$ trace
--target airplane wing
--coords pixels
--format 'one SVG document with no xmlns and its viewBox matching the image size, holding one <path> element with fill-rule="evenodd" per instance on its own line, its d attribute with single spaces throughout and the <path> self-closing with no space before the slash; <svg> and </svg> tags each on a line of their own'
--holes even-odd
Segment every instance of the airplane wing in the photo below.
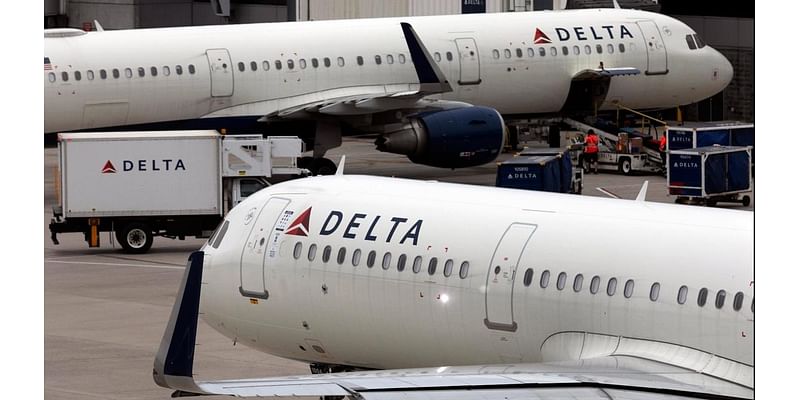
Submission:
<svg viewBox="0 0 800 400">
<path fill-rule="evenodd" d="M 466 366 L 395 370 L 362 371 L 346 373 L 198 382 L 192 377 L 204 253 L 198 250 L 191 255 L 174 307 L 154 363 L 153 377 L 158 385 L 176 390 L 172 397 L 191 395 L 225 395 L 242 397 L 337 396 L 371 400 L 396 399 L 505 399 L 526 398 L 549 399 L 663 399 L 686 398 L 715 399 L 754 399 L 753 371 L 744 366 L 731 364 L 719 359 L 691 357 L 674 349 L 664 348 L 656 355 L 653 349 L 665 344 L 660 344 L 646 351 L 634 351 L 643 348 L 642 343 L 614 343 L 602 338 L 582 338 L 583 343 L 604 343 L 615 349 L 613 354 L 589 356 L 568 361 L 526 364 Z M 557 340 L 545 353 L 569 348 L 570 339 L 580 339 L 583 332 L 570 334 Z M 697 365 L 675 363 L 668 362 L 675 359 L 693 360 Z M 644 357 L 649 351 L 654 357 Z"/>
<path fill-rule="evenodd" d="M 442 109 L 472 106 L 466 103 L 426 99 L 427 96 L 451 92 L 452 88 L 411 25 L 407 23 L 400 23 L 419 82 L 398 83 L 393 84 L 348 86 L 321 90 L 305 94 L 244 104 L 223 109 L 207 114 L 202 118 L 215 118 L 242 115 L 263 115 L 262 120 L 278 118 L 313 118 L 315 114 L 338 116 L 360 115 L 400 109 Z"/>
</svg>

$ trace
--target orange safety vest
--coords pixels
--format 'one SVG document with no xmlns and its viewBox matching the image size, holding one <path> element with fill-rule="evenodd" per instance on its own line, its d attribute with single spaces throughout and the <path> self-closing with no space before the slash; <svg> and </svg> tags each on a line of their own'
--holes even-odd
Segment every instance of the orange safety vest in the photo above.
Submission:
<svg viewBox="0 0 800 400">
<path fill-rule="evenodd" d="M 666 143 L 667 143 L 666 139 L 666 135 L 662 135 L 662 136 L 659 142 L 659 151 L 663 152 L 666 148 Z"/>
<path fill-rule="evenodd" d="M 597 153 L 599 150 L 598 145 L 599 141 L 597 136 L 595 135 L 588 135 L 586 138 L 585 143 L 586 147 L 585 148 L 585 152 L 588 153 Z"/>
</svg>

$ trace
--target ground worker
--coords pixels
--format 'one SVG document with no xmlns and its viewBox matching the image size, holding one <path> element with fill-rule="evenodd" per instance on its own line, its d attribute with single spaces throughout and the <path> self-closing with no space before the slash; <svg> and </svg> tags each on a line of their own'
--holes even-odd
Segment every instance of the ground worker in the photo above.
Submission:
<svg viewBox="0 0 800 400">
<path fill-rule="evenodd" d="M 663 134 L 660 139 L 659 142 L 659 150 L 661 158 L 662 163 L 662 167 L 665 171 L 666 169 L 666 149 L 667 141 L 666 134 Z"/>
<path fill-rule="evenodd" d="M 598 155 L 599 149 L 598 145 L 600 140 L 592 128 L 587 132 L 587 136 L 584 143 L 585 144 L 584 155 L 590 169 L 596 174 L 598 173 Z"/>
</svg>

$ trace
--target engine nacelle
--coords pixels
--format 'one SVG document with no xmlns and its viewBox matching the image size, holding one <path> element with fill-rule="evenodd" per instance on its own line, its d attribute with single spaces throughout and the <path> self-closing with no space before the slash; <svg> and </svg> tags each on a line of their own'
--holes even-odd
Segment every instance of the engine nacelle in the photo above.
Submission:
<svg viewBox="0 0 800 400">
<path fill-rule="evenodd" d="M 504 122 L 498 111 L 491 108 L 475 106 L 423 113 L 410 117 L 410 125 L 401 130 L 385 134 L 376 140 L 377 150 L 393 153 L 407 155 L 412 162 L 441 168 L 460 168 L 480 165 L 496 160 L 504 143 Z"/>
</svg>

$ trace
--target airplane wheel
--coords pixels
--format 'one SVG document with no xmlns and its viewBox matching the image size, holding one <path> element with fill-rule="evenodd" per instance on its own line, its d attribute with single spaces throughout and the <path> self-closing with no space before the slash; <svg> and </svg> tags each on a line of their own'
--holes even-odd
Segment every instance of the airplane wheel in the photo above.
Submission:
<svg viewBox="0 0 800 400">
<path fill-rule="evenodd" d="M 314 160 L 314 158 L 309 156 L 306 156 L 302 157 L 297 160 L 297 164 L 298 168 L 308 169 L 310 170 Z"/>
<path fill-rule="evenodd" d="M 313 175 L 332 175 L 336 173 L 337 167 L 335 163 L 329 159 L 325 158 L 315 158 L 311 164 L 310 168 L 309 168 Z"/>
<path fill-rule="evenodd" d="M 130 253 L 139 254 L 147 252 L 153 244 L 153 234 L 150 228 L 145 224 L 133 222 L 127 225 L 120 231 L 116 231 L 116 237 L 125 252 Z"/>
</svg>

